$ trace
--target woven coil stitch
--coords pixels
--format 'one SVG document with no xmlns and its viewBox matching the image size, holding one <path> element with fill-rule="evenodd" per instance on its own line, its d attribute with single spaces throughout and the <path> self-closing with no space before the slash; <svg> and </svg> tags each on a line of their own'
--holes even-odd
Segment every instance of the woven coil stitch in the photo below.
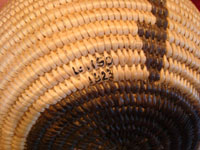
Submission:
<svg viewBox="0 0 200 150">
<path fill-rule="evenodd" d="M 12 0 L 0 10 L 0 146 L 0 150 L 97 150 L 197 150 L 200 136 L 200 14 L 190 0 Z"/>
</svg>

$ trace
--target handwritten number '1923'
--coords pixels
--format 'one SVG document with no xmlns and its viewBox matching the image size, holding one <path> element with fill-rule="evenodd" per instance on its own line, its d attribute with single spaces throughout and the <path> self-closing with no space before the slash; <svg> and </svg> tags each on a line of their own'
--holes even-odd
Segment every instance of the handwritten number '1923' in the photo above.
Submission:
<svg viewBox="0 0 200 150">
<path fill-rule="evenodd" d="M 111 80 L 113 79 L 113 75 L 112 71 L 108 68 L 104 71 L 99 72 L 101 73 L 94 72 L 96 73 L 93 73 L 94 81 L 92 80 L 90 76 L 88 76 L 88 77 L 90 84 L 98 83 L 102 81 Z"/>
<path fill-rule="evenodd" d="M 109 79 L 113 79 L 113 74 L 110 69 L 106 69 L 106 72 L 109 73 Z"/>
<path fill-rule="evenodd" d="M 97 83 L 101 81 L 101 79 L 100 75 L 97 75 L 97 73 L 94 73 L 95 82 Z"/>
<path fill-rule="evenodd" d="M 108 80 L 107 76 L 106 78 L 106 74 L 103 70 L 101 73 L 102 77 L 102 80 Z"/>
</svg>

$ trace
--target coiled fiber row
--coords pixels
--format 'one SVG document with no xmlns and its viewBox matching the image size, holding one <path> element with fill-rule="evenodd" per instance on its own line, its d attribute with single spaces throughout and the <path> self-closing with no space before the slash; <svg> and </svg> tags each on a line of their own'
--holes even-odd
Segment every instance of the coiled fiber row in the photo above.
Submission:
<svg viewBox="0 0 200 150">
<path fill-rule="evenodd" d="M 0 146 L 0 150 L 52 150 L 56 149 L 79 150 L 188 150 L 197 150 L 200 137 L 200 14 L 190 0 L 12 0 L 0 10 Z"/>
</svg>

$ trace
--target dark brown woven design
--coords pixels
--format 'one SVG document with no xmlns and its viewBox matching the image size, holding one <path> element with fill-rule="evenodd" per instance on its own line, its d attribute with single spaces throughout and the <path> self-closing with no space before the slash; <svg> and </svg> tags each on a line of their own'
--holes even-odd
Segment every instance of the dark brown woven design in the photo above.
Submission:
<svg viewBox="0 0 200 150">
<path fill-rule="evenodd" d="M 37 150 L 60 149 L 75 150 L 79 149 L 88 150 L 100 149 L 107 150 L 132 150 L 136 149 L 141 150 L 192 150 L 196 149 L 198 138 L 199 140 L 199 127 L 198 106 L 194 104 L 189 100 L 183 96 L 182 96 L 180 92 L 165 86 L 157 85 L 140 81 L 136 82 L 104 82 L 76 92 L 67 97 L 56 104 L 51 106 L 42 113 L 36 123 L 32 128 L 28 136 L 26 146 L 26 150 Z"/>
<path fill-rule="evenodd" d="M 166 4 L 166 0 L 147 0 L 151 3 L 152 7 L 152 13 L 156 18 L 156 24 L 154 25 L 142 23 L 138 23 L 139 30 L 138 31 L 139 36 L 142 37 L 143 41 L 144 44 L 143 49 L 146 55 L 147 59 L 146 63 L 147 67 L 150 72 L 149 81 L 158 81 L 160 78 L 160 71 L 163 66 L 163 62 L 162 59 L 166 52 L 166 44 L 165 44 L 167 37 L 166 28 L 167 30 L 168 23 L 167 19 L 168 11 L 165 6 Z"/>
<path fill-rule="evenodd" d="M 78 150 L 197 150 L 200 134 L 200 15 L 193 5 L 190 0 L 12 0 L 0 12 L 0 146 L 0 150 Z"/>
</svg>

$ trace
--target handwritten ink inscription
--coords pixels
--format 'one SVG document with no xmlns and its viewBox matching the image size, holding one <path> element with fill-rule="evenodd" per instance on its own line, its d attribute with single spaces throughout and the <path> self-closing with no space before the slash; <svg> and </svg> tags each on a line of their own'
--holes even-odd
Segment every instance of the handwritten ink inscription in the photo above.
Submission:
<svg viewBox="0 0 200 150">
<path fill-rule="evenodd" d="M 85 67 L 87 71 L 90 71 L 92 69 L 97 69 L 101 67 L 106 67 L 104 66 L 111 67 L 113 64 L 113 58 L 112 58 L 109 56 L 104 57 L 106 58 L 102 57 L 96 57 L 96 60 L 90 60 L 90 64 Z M 77 68 L 73 67 L 72 68 L 73 71 L 75 75 L 77 75 L 82 72 L 83 72 L 84 66 L 78 66 Z M 105 76 L 104 78 L 106 78 Z"/>
<path fill-rule="evenodd" d="M 113 78 L 113 73 L 110 68 L 106 67 L 106 68 L 97 72 L 96 71 L 92 73 L 92 79 L 89 75 L 88 78 L 89 81 L 91 85 L 92 84 L 98 83 L 102 81 L 112 80 Z"/>
</svg>

